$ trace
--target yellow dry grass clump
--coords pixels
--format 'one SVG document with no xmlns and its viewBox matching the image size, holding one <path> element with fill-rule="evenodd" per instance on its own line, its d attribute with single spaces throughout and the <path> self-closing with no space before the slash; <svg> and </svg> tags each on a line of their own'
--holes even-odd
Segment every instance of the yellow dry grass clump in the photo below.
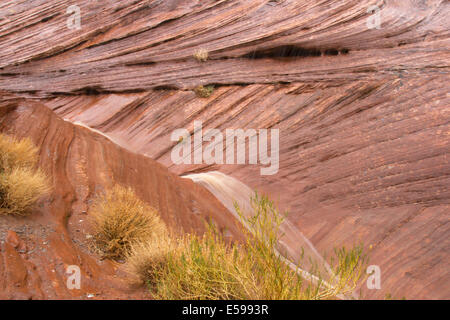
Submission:
<svg viewBox="0 0 450 320">
<path fill-rule="evenodd" d="M 5 170 L 19 167 L 26 168 L 34 167 L 37 162 L 37 158 L 38 150 L 29 138 L 20 139 L 20 140 L 8 135 L 0 134 L 0 170 L 4 171 Z"/>
<path fill-rule="evenodd" d="M 196 50 L 193 55 L 196 60 L 200 62 L 204 62 L 208 60 L 209 54 L 207 50 L 202 48 L 201 48 L 197 50 Z"/>
<path fill-rule="evenodd" d="M 214 91 L 214 86 L 212 85 L 204 86 L 200 85 L 194 88 L 194 90 L 195 94 L 199 97 L 203 98 L 207 98 L 211 96 Z"/>
<path fill-rule="evenodd" d="M 156 237 L 166 237 L 167 229 L 155 210 L 137 197 L 132 189 L 117 185 L 104 193 L 96 197 L 90 212 L 90 219 L 94 229 L 94 238 L 97 245 L 105 257 L 116 259 L 123 258 L 130 250 L 132 246 L 138 243 L 144 243 Z"/>
<path fill-rule="evenodd" d="M 359 246 L 351 250 L 341 249 L 336 251 L 337 258 L 332 279 L 322 279 L 314 283 L 304 281 L 297 271 L 286 264 L 282 257 L 277 254 L 276 247 L 279 237 L 278 231 L 283 219 L 267 197 L 260 197 L 256 194 L 252 201 L 255 214 L 251 218 L 240 217 L 249 228 L 247 232 L 247 240 L 244 244 L 228 243 L 216 232 L 214 226 L 210 226 L 204 236 L 188 235 L 175 240 L 169 237 L 133 246 L 127 256 L 128 270 L 139 280 L 148 285 L 155 298 L 162 299 L 199 299 L 203 300 L 218 299 L 330 299 L 353 291 L 360 279 L 365 259 Z M 331 288 L 323 285 L 323 280 L 336 285 Z"/>
<path fill-rule="evenodd" d="M 236 210 L 240 215 L 243 228 L 247 240 L 243 243 L 230 243 L 224 240 L 212 224 L 208 225 L 206 233 L 202 236 L 189 234 L 178 237 L 171 234 L 154 209 L 139 199 L 131 189 L 117 185 L 103 194 L 96 197 L 90 212 L 90 218 L 93 225 L 95 242 L 106 258 L 125 259 L 131 282 L 147 285 L 154 298 L 161 299 L 199 299 L 204 300 L 247 299 L 251 300 L 266 299 L 333 299 L 339 296 L 353 291 L 361 277 L 365 259 L 360 246 L 350 250 L 342 249 L 335 251 L 336 257 L 333 270 L 333 275 L 317 281 L 304 281 L 299 270 L 288 265 L 283 257 L 278 254 L 277 247 L 280 235 L 279 231 L 284 218 L 278 212 L 273 203 L 265 196 L 261 197 L 256 194 L 252 199 L 253 215 L 245 218 L 237 205 Z"/>
<path fill-rule="evenodd" d="M 175 241 L 170 237 L 166 237 L 153 237 L 147 241 L 134 243 L 126 255 L 127 264 L 126 269 L 133 278 L 130 278 L 131 282 L 138 284 L 146 284 L 153 288 L 156 286 L 158 279 L 157 275 L 164 270 L 169 256 L 177 247 L 176 241 Z"/>
<path fill-rule="evenodd" d="M 0 214 L 24 216 L 29 215 L 39 199 L 50 191 L 50 189 L 47 178 L 41 170 L 36 168 L 38 160 L 38 156 L 37 149 L 31 141 L 27 138 L 19 140 L 8 135 L 0 134 Z"/>
</svg>

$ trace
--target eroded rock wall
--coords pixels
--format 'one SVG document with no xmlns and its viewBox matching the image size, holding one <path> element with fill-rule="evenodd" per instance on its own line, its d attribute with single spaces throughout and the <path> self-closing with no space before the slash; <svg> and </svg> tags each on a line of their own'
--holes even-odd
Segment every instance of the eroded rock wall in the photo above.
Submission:
<svg viewBox="0 0 450 320">
<path fill-rule="evenodd" d="M 321 252 L 330 251 L 331 247 L 362 241 L 371 247 L 371 263 L 380 265 L 382 272 L 382 290 L 366 290 L 367 297 L 382 298 L 389 292 L 395 297 L 420 298 L 449 298 L 449 288 L 449 163 L 449 29 L 449 1 L 288 1 L 94 1 L 77 1 L 81 11 L 81 30 L 71 30 L 66 26 L 70 1 L 6 1 L 0 5 L 4 16 L 0 29 L 0 88 L 27 99 L 39 100 L 62 117 L 74 122 L 78 121 L 104 133 L 128 150 L 151 157 L 177 174 L 219 170 L 271 195 L 281 208 L 291 211 L 290 218 Z M 278 128 L 280 132 L 280 170 L 273 176 L 260 176 L 260 167 L 251 165 L 174 165 L 169 155 L 175 143 L 169 136 L 176 128 L 186 128 L 192 133 L 194 120 L 203 122 L 204 128 Z M 196 85 L 215 84 L 215 92 L 207 99 L 199 98 L 191 91 Z M 368 28 L 368 19 L 373 18 L 372 5 L 380 11 L 380 28 Z M 209 51 L 209 60 L 200 63 L 192 56 L 199 48 Z"/>
</svg>

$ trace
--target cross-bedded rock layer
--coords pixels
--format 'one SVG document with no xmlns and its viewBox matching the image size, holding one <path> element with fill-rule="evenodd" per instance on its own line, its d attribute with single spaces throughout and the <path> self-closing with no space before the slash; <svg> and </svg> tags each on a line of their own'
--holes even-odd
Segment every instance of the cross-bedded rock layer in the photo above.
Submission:
<svg viewBox="0 0 450 320">
<path fill-rule="evenodd" d="M 38 100 L 63 118 L 95 128 L 126 149 L 153 158 L 176 174 L 219 170 L 271 195 L 281 207 L 290 211 L 290 218 L 321 252 L 360 240 L 372 246 L 370 263 L 380 265 L 382 272 L 382 290 L 365 291 L 366 297 L 383 298 L 389 291 L 394 297 L 421 298 L 449 298 L 450 277 L 448 273 L 449 258 L 450 146 L 448 81 L 450 64 L 449 35 L 450 8 L 448 1 L 266 1 L 86 1 L 77 1 L 81 9 L 81 30 L 71 30 L 66 27 L 68 1 L 6 1 L 0 5 L 3 19 L 0 23 L 0 88 L 25 99 Z M 176 128 L 186 128 L 192 132 L 194 120 L 202 120 L 204 128 L 280 128 L 280 171 L 274 176 L 260 176 L 259 166 L 250 165 L 173 165 L 169 153 L 176 142 L 170 141 L 170 135 Z M 381 28 L 367 28 L 368 8 L 374 5 L 380 8 Z M 197 98 L 191 90 L 198 85 L 211 85 L 217 88 L 208 99 Z M 199 48 L 209 51 L 209 60 L 200 63 L 192 56 Z M 78 188 L 91 190 L 101 173 L 96 173 L 89 186 L 81 179 Z M 73 208 L 86 206 L 83 200 L 64 204 Z M 141 190 L 144 180 L 126 181 Z M 89 132 L 76 125 L 76 132 Z M 134 165 L 128 170 L 133 171 L 143 169 Z M 204 189 L 192 189 L 194 195 Z M 184 198 L 176 199 L 186 206 Z"/>
</svg>

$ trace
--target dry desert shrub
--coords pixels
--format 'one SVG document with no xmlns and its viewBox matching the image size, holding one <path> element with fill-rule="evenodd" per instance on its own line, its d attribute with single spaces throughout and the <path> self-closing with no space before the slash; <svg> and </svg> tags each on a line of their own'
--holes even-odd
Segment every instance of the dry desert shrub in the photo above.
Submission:
<svg viewBox="0 0 450 320">
<path fill-rule="evenodd" d="M 163 271 L 167 264 L 169 255 L 177 249 L 177 243 L 169 237 L 154 237 L 147 241 L 136 243 L 131 246 L 129 253 L 127 253 L 126 258 L 127 263 L 126 268 L 128 272 L 132 277 L 130 282 L 140 285 L 142 284 L 146 284 L 150 287 L 154 288 L 156 286 L 158 279 L 158 275 Z"/>
<path fill-rule="evenodd" d="M 20 139 L 4 134 L 0 134 L 0 170 L 2 171 L 13 168 L 18 167 L 34 167 L 37 163 L 38 158 L 37 155 L 37 149 L 29 138 Z"/>
<path fill-rule="evenodd" d="M 304 280 L 296 268 L 291 268 L 277 252 L 276 247 L 279 237 L 279 228 L 284 218 L 278 212 L 271 201 L 266 197 L 256 195 L 252 200 L 254 215 L 248 218 L 240 217 L 248 227 L 246 244 L 227 243 L 210 225 L 204 236 L 186 235 L 176 240 L 164 238 L 134 247 L 128 257 L 129 271 L 142 282 L 146 283 L 156 299 L 198 299 L 203 300 L 226 299 L 273 299 L 277 300 L 300 299 L 332 299 L 352 291 L 360 280 L 362 267 L 365 259 L 359 246 L 351 250 L 341 249 L 336 251 L 336 261 L 332 278 L 320 279 L 314 283 Z M 323 285 L 323 281 L 334 284 L 332 288 Z"/>
<path fill-rule="evenodd" d="M 201 49 L 196 50 L 193 55 L 196 60 L 200 62 L 204 62 L 208 60 L 209 53 L 208 52 L 206 49 L 201 48 Z"/>
<path fill-rule="evenodd" d="M 31 168 L 26 168 L 18 167 L 1 173 L 0 174 L 0 214 L 9 214 L 21 216 L 29 215 L 39 199 L 50 191 L 46 176 L 39 170 L 35 170 Z"/>
<path fill-rule="evenodd" d="M 230 245 L 210 229 L 204 236 L 200 237 L 193 235 L 188 235 L 178 240 L 176 248 L 165 255 L 165 264 L 152 272 L 152 278 L 158 280 L 150 288 L 155 298 L 160 299 L 188 299 L 211 300 L 242 299 L 255 299 L 262 298 L 259 293 L 258 278 L 252 273 L 252 262 L 248 260 L 243 248 L 235 244 Z"/>
<path fill-rule="evenodd" d="M 40 169 L 36 168 L 38 160 L 37 148 L 33 144 L 30 139 L 25 138 L 20 140 L 4 134 L 0 134 L 0 214 L 7 215 L 12 215 L 25 216 L 30 214 L 40 198 L 45 195 L 51 190 L 46 176 Z"/>
<path fill-rule="evenodd" d="M 155 237 L 166 237 L 167 229 L 165 225 L 158 215 L 157 211 L 145 203 L 137 197 L 131 188 L 127 188 L 117 185 L 102 194 L 98 195 L 95 199 L 90 211 L 90 218 L 94 231 L 94 239 L 97 246 L 106 258 L 119 259 L 127 255 L 134 244 L 143 243 L 150 240 Z"/>
<path fill-rule="evenodd" d="M 203 98 L 207 98 L 211 96 L 214 91 L 214 86 L 212 85 L 205 86 L 199 85 L 194 90 L 195 93 L 198 97 Z"/>
</svg>

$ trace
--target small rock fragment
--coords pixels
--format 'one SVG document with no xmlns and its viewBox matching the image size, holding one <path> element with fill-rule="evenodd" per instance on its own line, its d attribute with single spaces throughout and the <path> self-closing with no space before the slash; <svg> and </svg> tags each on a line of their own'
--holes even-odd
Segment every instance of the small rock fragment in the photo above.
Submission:
<svg viewBox="0 0 450 320">
<path fill-rule="evenodd" d="M 21 253 L 25 253 L 27 251 L 26 244 L 23 240 L 18 237 L 17 233 L 9 229 L 6 238 L 6 243 L 10 244 L 13 247 L 19 252 Z"/>
</svg>

